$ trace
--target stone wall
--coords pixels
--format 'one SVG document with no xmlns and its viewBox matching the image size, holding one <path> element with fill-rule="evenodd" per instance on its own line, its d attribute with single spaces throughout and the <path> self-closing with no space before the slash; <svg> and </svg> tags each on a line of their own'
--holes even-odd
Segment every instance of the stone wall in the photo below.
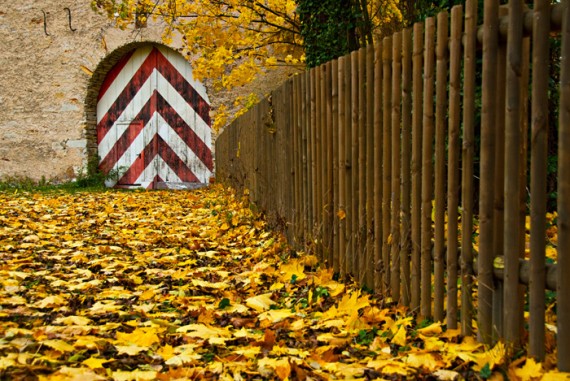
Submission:
<svg viewBox="0 0 570 381">
<path fill-rule="evenodd" d="M 104 16 L 98 14 L 91 9 L 88 0 L 36 0 L 32 2 L 20 1 L 6 2 L 0 10 L 0 178 L 19 177 L 64 181 L 74 178 L 85 166 L 90 155 L 96 155 L 96 146 L 94 133 L 96 99 L 100 85 L 109 69 L 129 50 L 141 43 L 161 42 L 162 25 L 149 23 L 147 28 L 120 31 Z M 233 95 L 208 93 L 214 107 L 221 102 L 226 102 L 241 91 L 247 94 L 252 91 L 263 95 L 277 85 L 273 75 L 270 82 L 233 90 Z M 69 21 L 66 6 L 71 12 L 71 27 Z M 176 42 L 170 47 L 177 49 Z"/>
<path fill-rule="evenodd" d="M 0 178 L 10 176 L 28 177 L 33 179 L 70 180 L 86 165 L 87 155 L 86 113 L 87 91 L 91 78 L 88 71 L 94 71 L 102 60 L 119 47 L 133 41 L 160 41 L 159 28 L 120 31 L 106 18 L 95 13 L 89 6 L 89 1 L 51 0 L 39 0 L 31 2 L 6 2 L 0 10 L 0 109 Z M 71 28 L 68 15 L 65 6 L 71 10 Z"/>
</svg>

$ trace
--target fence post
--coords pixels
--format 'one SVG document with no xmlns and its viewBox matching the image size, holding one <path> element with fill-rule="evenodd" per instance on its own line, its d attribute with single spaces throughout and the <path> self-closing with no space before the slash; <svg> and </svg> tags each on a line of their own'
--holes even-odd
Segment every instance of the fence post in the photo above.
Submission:
<svg viewBox="0 0 570 381">
<path fill-rule="evenodd" d="M 447 247 L 447 325 L 449 329 L 457 329 L 458 294 L 457 290 L 458 268 L 457 256 L 458 250 L 458 215 L 460 184 L 459 179 L 459 147 L 461 95 L 461 47 L 463 6 L 454 6 L 451 12 L 451 46 L 450 77 L 448 147 L 448 200 L 447 204 L 448 216 L 448 223 L 447 230 L 448 234 Z"/>
<path fill-rule="evenodd" d="M 489 345 L 492 341 L 493 281 L 493 250 L 494 246 L 493 239 L 494 232 L 493 215 L 493 199 L 495 148 L 494 141 L 496 110 L 497 55 L 498 45 L 498 0 L 489 0 L 484 3 L 484 31 L 483 54 L 483 87 L 481 121 L 481 140 L 480 187 L 479 214 L 480 218 L 479 229 L 478 286 L 478 323 L 480 339 Z"/>
<path fill-rule="evenodd" d="M 338 64 L 338 72 L 332 74 L 337 76 L 338 86 L 338 140 L 337 144 L 338 148 L 338 177 L 339 181 L 338 188 L 338 214 L 339 248 L 338 252 L 339 258 L 339 270 L 341 275 L 346 276 L 346 214 L 347 210 L 346 187 L 346 149 L 345 145 L 347 124 L 346 117 L 347 110 L 346 106 L 347 98 L 347 77 L 346 66 L 347 56 L 339 57 Z"/>
<path fill-rule="evenodd" d="M 424 63 L 424 85 L 423 108 L 422 166 L 422 189 L 421 254 L 421 317 L 428 318 L 432 316 L 432 310 L 431 306 L 432 296 L 431 290 L 432 260 L 431 256 L 432 246 L 432 221 L 431 217 L 433 192 L 433 147 L 434 125 L 434 90 L 435 80 L 434 76 L 435 62 L 435 18 L 431 17 L 426 20 Z"/>
<path fill-rule="evenodd" d="M 324 149 L 324 135 L 326 112 L 324 105 L 323 92 L 322 87 L 324 86 L 323 73 L 322 69 L 323 65 L 315 68 L 315 75 L 316 123 L 315 127 L 316 131 L 316 158 L 315 173 L 316 195 L 316 199 L 317 243 L 316 249 L 319 259 L 324 262 L 324 244 L 325 240 L 324 233 L 324 191 L 323 180 L 324 176 L 323 171 Z"/>
<path fill-rule="evenodd" d="M 353 76 L 354 67 L 356 66 L 355 53 L 353 52 L 349 57 L 347 55 L 344 81 L 346 90 L 345 105 L 346 112 L 345 119 L 346 130 L 345 135 L 345 150 L 346 186 L 345 190 L 346 198 L 346 242 L 347 246 L 346 253 L 346 261 L 347 273 L 353 273 L 354 269 L 353 264 L 353 258 L 355 254 L 353 221 L 356 217 L 353 214 L 353 199 L 356 195 L 353 195 L 353 184 L 355 177 L 352 149 L 352 138 L 354 126 L 352 122 L 353 114 Z"/>
<path fill-rule="evenodd" d="M 506 342 L 516 347 L 520 346 L 522 315 L 520 311 L 519 265 L 520 251 L 520 216 L 520 175 L 520 152 L 522 144 L 521 127 L 520 123 L 521 103 L 520 89 L 521 83 L 522 51 L 522 0 L 509 0 L 509 26 L 506 81 L 507 79 L 505 149 L 505 215 L 504 238 L 505 269 L 504 286 L 504 321 L 509 323 L 504 325 L 504 331 Z"/>
<path fill-rule="evenodd" d="M 367 230 L 366 203 L 367 197 L 366 190 L 366 156 L 367 152 L 366 135 L 366 53 L 366 48 L 362 48 L 358 50 L 358 89 L 359 93 L 358 98 L 358 135 L 357 139 L 358 143 L 358 183 L 357 187 L 358 191 L 358 236 L 357 240 L 358 246 L 358 265 L 359 269 L 357 278 L 360 284 L 365 284 L 366 277 L 369 267 L 366 261 L 366 236 Z"/>
<path fill-rule="evenodd" d="M 307 82 L 307 74 L 299 74 L 299 94 L 298 94 L 300 105 L 300 121 L 301 157 L 301 203 L 300 207 L 302 212 L 301 214 L 303 231 L 301 236 L 303 245 L 307 245 L 307 238 L 309 229 L 308 220 L 308 213 L 310 205 L 308 197 L 308 170 L 307 166 L 308 162 L 307 150 L 308 146 L 307 133 L 307 110 L 309 103 L 306 99 L 307 95 L 307 90 L 306 86 Z"/>
<path fill-rule="evenodd" d="M 412 173 L 411 218 L 411 242 L 412 246 L 411 261 L 411 281 L 412 285 L 411 300 L 411 310 L 418 311 L 420 307 L 421 283 L 421 174 L 422 164 L 421 160 L 422 146 L 422 106 L 423 82 L 422 78 L 423 58 L 423 51 L 424 37 L 423 35 L 424 23 L 416 23 L 413 28 L 413 94 L 412 145 L 412 163 L 411 167 Z"/>
<path fill-rule="evenodd" d="M 359 279 L 359 258 L 360 254 L 359 247 L 359 235 L 360 231 L 359 218 L 359 191 L 358 187 L 360 183 L 359 152 L 359 109 L 360 87 L 359 79 L 360 73 L 359 56 L 358 51 L 351 52 L 351 73 L 352 123 L 351 121 L 352 133 L 351 140 L 352 144 L 350 149 L 352 160 L 351 158 L 352 180 L 351 184 L 352 189 L 351 198 L 352 203 L 351 207 L 352 217 L 352 235 L 351 239 L 352 257 L 352 268 L 355 279 Z"/>
<path fill-rule="evenodd" d="M 369 288 L 374 289 L 374 237 L 373 233 L 374 229 L 374 169 L 377 164 L 374 160 L 374 68 L 374 46 L 370 43 L 366 48 L 366 139 L 366 162 L 365 166 L 366 170 L 366 229 L 365 235 L 366 239 L 366 254 L 365 258 L 366 268 L 366 284 Z"/>
<path fill-rule="evenodd" d="M 308 134 L 310 142 L 308 151 L 310 159 L 310 171 L 309 180 L 311 205 L 310 212 L 311 218 L 310 222 L 311 236 L 311 245 L 315 250 L 318 243 L 318 237 L 317 233 L 318 229 L 317 221 L 318 209 L 317 203 L 316 172 L 317 168 L 316 163 L 316 93 L 316 69 L 314 68 L 309 71 L 308 91 L 307 94 L 310 100 L 310 108 L 308 130 Z"/>
<path fill-rule="evenodd" d="M 383 235 L 382 216 L 382 150 L 383 142 L 382 129 L 383 117 L 382 98 L 383 90 L 382 86 L 383 76 L 382 50 L 383 51 L 382 40 L 375 46 L 374 57 L 374 158 L 374 253 L 374 260 L 373 264 L 374 274 L 374 290 L 378 293 L 382 292 L 383 283 L 382 282 L 382 270 L 381 266 L 382 260 L 382 239 Z"/>
<path fill-rule="evenodd" d="M 391 77 L 392 73 L 391 66 L 392 42 L 392 37 L 386 37 L 383 42 L 383 107 L 383 161 L 383 183 L 382 224 L 383 233 L 382 242 L 382 267 L 383 289 L 384 294 L 387 298 L 391 294 L 390 287 L 390 247 L 388 243 L 391 229 L 390 225 L 391 209 L 391 143 L 390 139 L 391 133 L 391 110 L 392 106 L 391 97 Z"/>
<path fill-rule="evenodd" d="M 434 257 L 434 320 L 443 322 L 444 316 L 445 287 L 444 283 L 445 265 L 444 261 L 445 243 L 445 211 L 446 191 L 445 187 L 446 149 L 446 144 L 445 140 L 447 129 L 446 123 L 448 102 L 447 97 L 448 69 L 448 12 L 440 12 L 437 16 L 437 44 L 436 51 L 437 61 L 436 70 L 437 74 L 436 83 L 436 131 L 435 154 L 435 234 Z"/>
<path fill-rule="evenodd" d="M 321 132 L 322 136 L 321 147 L 322 157 L 321 161 L 322 191 L 322 247 L 323 253 L 322 260 L 330 266 L 331 262 L 332 226 L 331 212 L 332 204 L 332 180 L 331 176 L 332 172 L 332 140 L 331 119 L 332 109 L 330 87 L 330 79 L 331 63 L 330 61 L 320 66 L 321 74 L 321 89 Z"/>
<path fill-rule="evenodd" d="M 394 302 L 400 302 L 400 214 L 400 206 L 401 202 L 400 197 L 401 186 L 400 182 L 401 176 L 400 170 L 401 164 L 400 150 L 401 144 L 400 140 L 401 128 L 401 79 L 402 81 L 401 71 L 402 33 L 398 32 L 393 35 L 392 64 L 392 88 L 391 133 L 392 167 L 391 171 L 392 175 L 391 203 L 392 207 L 391 214 L 391 242 L 390 246 L 391 252 L 391 286 L 392 298 Z"/>
<path fill-rule="evenodd" d="M 401 292 L 402 304 L 406 306 L 410 305 L 411 288 L 410 279 L 410 269 L 411 209 L 411 172 L 410 168 L 411 162 L 412 134 L 411 135 L 412 117 L 412 31 L 410 27 L 403 31 L 403 39 L 402 48 L 403 52 L 402 63 L 402 155 L 402 185 L 401 208 L 402 213 L 401 222 L 401 242 L 400 253 L 401 275 Z"/>
<path fill-rule="evenodd" d="M 461 330 L 463 335 L 470 335 L 472 331 L 472 321 L 473 307 L 472 303 L 473 271 L 473 248 L 472 243 L 473 221 L 473 193 L 474 147 L 475 112 L 475 85 L 476 63 L 477 19 L 477 0 L 467 0 L 465 16 L 464 74 L 463 117 L 462 172 L 461 184 L 462 192 L 462 223 L 461 228 L 462 232 L 461 253 Z"/>
<path fill-rule="evenodd" d="M 331 155 L 332 159 L 331 163 L 332 189 L 333 189 L 332 206 L 330 210 L 333 226 L 331 256 L 331 265 L 335 272 L 339 272 L 339 220 L 337 214 L 339 207 L 339 130 L 339 95 L 338 60 L 333 60 L 331 64 L 329 75 L 331 79 L 331 106 L 332 120 L 330 126 L 332 134 L 331 137 Z"/>
<path fill-rule="evenodd" d="M 540 360 L 544 360 L 545 352 L 544 344 L 545 340 L 545 281 L 546 209 L 547 189 L 546 189 L 548 130 L 548 96 L 549 64 L 550 0 L 535 0 L 533 18 L 533 57 L 532 100 L 532 129 L 531 150 L 531 220 L 530 251 L 531 281 L 529 289 L 529 351 L 530 355 Z"/>
<path fill-rule="evenodd" d="M 291 117 L 292 121 L 293 153 L 292 163 L 293 179 L 293 188 L 294 192 L 293 197 L 293 221 L 292 219 L 293 235 L 296 248 L 297 247 L 302 233 L 301 214 L 301 203 L 300 199 L 301 187 L 300 155 L 301 150 L 300 133 L 299 125 L 300 127 L 300 104 L 299 99 L 300 93 L 299 88 L 299 77 L 295 75 L 292 79 L 292 89 L 291 93 L 292 101 L 292 113 Z"/>
</svg>

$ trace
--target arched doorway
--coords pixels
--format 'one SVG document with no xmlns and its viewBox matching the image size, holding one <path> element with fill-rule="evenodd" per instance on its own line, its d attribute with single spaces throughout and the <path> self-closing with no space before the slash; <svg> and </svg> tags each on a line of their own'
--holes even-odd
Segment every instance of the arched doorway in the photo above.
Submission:
<svg viewBox="0 0 570 381">
<path fill-rule="evenodd" d="M 105 174 L 113 174 L 107 186 L 159 188 L 169 184 L 207 183 L 213 172 L 213 162 L 211 150 L 210 105 L 204 86 L 193 79 L 191 66 L 180 54 L 164 46 L 146 45 L 132 50 L 121 58 L 107 74 L 99 90 L 97 101 L 97 149 L 100 162 L 99 167 Z"/>
</svg>

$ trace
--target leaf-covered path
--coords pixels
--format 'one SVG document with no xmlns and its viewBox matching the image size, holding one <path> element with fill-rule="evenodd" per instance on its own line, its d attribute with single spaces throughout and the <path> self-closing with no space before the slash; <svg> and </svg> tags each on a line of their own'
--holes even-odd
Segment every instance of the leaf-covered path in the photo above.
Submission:
<svg viewBox="0 0 570 381">
<path fill-rule="evenodd" d="M 523 357 L 506 367 L 502 343 L 487 351 L 471 338 L 462 338 L 458 331 L 448 330 L 437 323 L 418 322 L 403 309 L 389 308 L 351 284 L 336 282 L 332 272 L 318 265 L 315 257 L 291 251 L 280 236 L 267 230 L 264 222 L 252 214 L 231 192 L 217 185 L 193 192 L 177 192 L 30 193 L 0 192 L 0 379 L 54 380 L 297 379 L 318 380 L 364 378 L 452 379 L 507 375 L 525 380 L 544 375 L 546 380 L 566 376 L 554 372 L 544 373 L 553 365 L 539 364 Z"/>
</svg>

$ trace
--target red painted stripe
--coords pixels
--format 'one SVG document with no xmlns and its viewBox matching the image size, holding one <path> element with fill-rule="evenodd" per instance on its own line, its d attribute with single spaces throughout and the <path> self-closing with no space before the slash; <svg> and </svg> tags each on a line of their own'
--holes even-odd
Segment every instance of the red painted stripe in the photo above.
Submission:
<svg viewBox="0 0 570 381">
<path fill-rule="evenodd" d="M 154 48 L 145 61 L 133 76 L 131 80 L 112 105 L 98 124 L 98 143 L 101 141 L 129 104 L 139 91 L 150 75 L 155 67 L 159 70 L 162 74 L 197 113 L 205 123 L 210 127 L 211 121 L 209 114 L 210 106 L 163 55 L 158 49 Z"/>
<path fill-rule="evenodd" d="M 204 164 L 211 172 L 213 169 L 213 159 L 211 150 L 194 131 L 176 112 L 160 94 L 155 91 L 149 100 L 135 118 L 133 122 L 117 140 L 113 147 L 100 164 L 100 169 L 105 173 L 111 170 L 126 151 L 152 117 L 156 110 L 162 117 Z M 142 125 L 137 122 L 142 122 Z"/>
<path fill-rule="evenodd" d="M 196 176 L 186 164 L 171 148 L 159 135 L 158 140 L 158 151 L 160 156 L 169 166 L 177 175 L 183 182 L 199 182 L 199 180 Z"/>
<path fill-rule="evenodd" d="M 152 182 L 149 185 L 146 189 L 155 189 L 156 184 L 159 182 L 164 182 L 159 175 L 156 175 Z"/>
<path fill-rule="evenodd" d="M 118 138 L 113 147 L 101 162 L 99 167 L 104 173 L 108 173 L 115 165 L 116 163 L 123 155 L 132 143 L 137 137 L 151 118 L 156 109 L 156 91 L 152 96 L 122 135 Z"/>
<path fill-rule="evenodd" d="M 128 85 L 123 90 L 98 124 L 97 128 L 98 142 L 99 143 L 119 118 L 125 109 L 140 90 L 153 71 L 155 66 L 155 58 L 151 53 L 133 76 Z"/>
<path fill-rule="evenodd" d="M 176 112 L 167 101 L 159 93 L 157 96 L 157 110 L 162 117 L 196 155 L 206 166 L 211 172 L 213 169 L 213 159 L 211 150 L 195 132 Z"/>
<path fill-rule="evenodd" d="M 161 157 L 164 161 L 177 175 L 183 182 L 200 182 L 197 177 L 186 164 L 170 147 L 160 136 L 156 135 L 148 146 L 144 149 L 142 157 L 137 158 L 133 164 L 122 177 L 119 181 L 120 184 L 134 184 L 143 172 L 152 161 L 157 154 Z"/>
<path fill-rule="evenodd" d="M 143 150 L 142 155 L 138 157 L 135 161 L 122 177 L 119 182 L 122 184 L 134 184 L 143 172 L 146 167 L 150 164 L 157 153 L 158 144 L 158 135 L 155 135 L 152 140 Z"/>
<path fill-rule="evenodd" d="M 156 49 L 156 56 L 157 68 L 159 71 L 188 103 L 208 126 L 211 126 L 210 111 L 210 106 L 193 87 L 178 71 L 162 53 Z"/>
<path fill-rule="evenodd" d="M 102 98 L 108 89 L 121 72 L 132 56 L 136 50 L 136 49 L 126 54 L 121 60 L 119 60 L 107 74 L 105 79 L 99 91 L 98 100 Z"/>
</svg>

